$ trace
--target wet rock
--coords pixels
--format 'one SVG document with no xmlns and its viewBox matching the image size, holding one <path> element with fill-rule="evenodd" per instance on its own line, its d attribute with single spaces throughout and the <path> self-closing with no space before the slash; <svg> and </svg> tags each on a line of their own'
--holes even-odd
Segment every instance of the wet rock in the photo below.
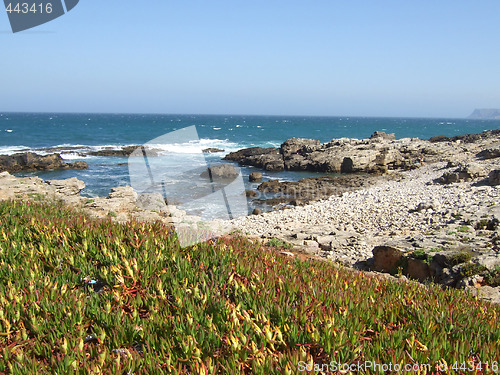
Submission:
<svg viewBox="0 0 500 375">
<path fill-rule="evenodd" d="M 216 148 L 207 148 L 202 150 L 203 153 L 216 153 L 225 152 L 225 150 L 224 149 Z"/>
<path fill-rule="evenodd" d="M 261 181 L 263 177 L 262 173 L 258 172 L 251 172 L 249 176 L 249 181 L 252 182 L 257 182 Z"/>
<path fill-rule="evenodd" d="M 84 169 L 88 168 L 87 163 L 80 161 L 72 163 L 66 163 L 62 157 L 58 154 L 40 155 L 30 152 L 20 153 L 12 155 L 0 155 L 0 171 L 6 171 L 11 173 L 23 171 L 39 171 L 65 169 Z"/>
<path fill-rule="evenodd" d="M 246 197 L 255 197 L 259 194 L 255 191 L 251 190 L 247 190 L 245 191 Z"/>
<path fill-rule="evenodd" d="M 147 150 L 144 146 L 136 145 L 134 146 L 124 146 L 120 148 L 111 148 L 111 147 L 96 151 L 90 151 L 85 154 L 95 156 L 112 157 L 128 157 L 135 151 L 140 148 L 144 148 L 147 152 L 147 156 L 158 156 L 158 150 L 147 148 Z"/>
</svg>

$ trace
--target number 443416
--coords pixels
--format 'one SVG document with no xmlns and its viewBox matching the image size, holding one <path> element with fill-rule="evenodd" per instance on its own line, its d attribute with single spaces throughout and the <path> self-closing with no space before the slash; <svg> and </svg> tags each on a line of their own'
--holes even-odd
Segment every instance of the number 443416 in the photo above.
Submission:
<svg viewBox="0 0 500 375">
<path fill-rule="evenodd" d="M 30 4 L 26 3 L 8 3 L 6 7 L 6 11 L 10 14 L 11 13 L 25 14 L 32 13 L 48 13 L 48 14 L 52 13 L 52 3 L 45 3 L 47 4 L 41 3 L 33 3 L 30 7 Z"/>
</svg>

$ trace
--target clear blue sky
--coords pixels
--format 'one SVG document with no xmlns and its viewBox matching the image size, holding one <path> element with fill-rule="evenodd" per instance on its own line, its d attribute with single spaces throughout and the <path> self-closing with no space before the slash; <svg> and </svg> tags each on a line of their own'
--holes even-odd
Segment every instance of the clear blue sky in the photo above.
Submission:
<svg viewBox="0 0 500 375">
<path fill-rule="evenodd" d="M 437 117 L 465 117 L 475 108 L 500 107 L 500 0 L 442 0 L 437 1 L 279 0 L 158 0 L 154 1 L 82 0 L 71 12 L 51 22 L 28 31 L 12 34 L 4 8 L 0 9 L 0 111 L 128 112 L 151 113 L 260 114 Z"/>
</svg>

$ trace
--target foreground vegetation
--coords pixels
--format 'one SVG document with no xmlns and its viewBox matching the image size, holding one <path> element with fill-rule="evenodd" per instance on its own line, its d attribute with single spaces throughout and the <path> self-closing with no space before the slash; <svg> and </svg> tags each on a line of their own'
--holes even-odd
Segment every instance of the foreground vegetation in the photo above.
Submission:
<svg viewBox="0 0 500 375">
<path fill-rule="evenodd" d="M 152 374 L 157 373 L 202 374 L 293 374 L 305 369 L 304 364 L 350 364 L 371 361 L 381 364 L 445 364 L 490 362 L 497 360 L 500 341 L 499 307 L 487 304 L 456 290 L 443 291 L 437 287 L 424 287 L 415 283 L 398 283 L 339 268 L 323 262 L 305 261 L 283 257 L 272 247 L 263 248 L 243 238 L 226 238 L 181 249 L 171 228 L 161 224 L 130 223 L 122 225 L 107 221 L 96 221 L 58 206 L 15 202 L 0 203 L 0 353 L 0 371 L 14 374 L 75 373 Z"/>
</svg>

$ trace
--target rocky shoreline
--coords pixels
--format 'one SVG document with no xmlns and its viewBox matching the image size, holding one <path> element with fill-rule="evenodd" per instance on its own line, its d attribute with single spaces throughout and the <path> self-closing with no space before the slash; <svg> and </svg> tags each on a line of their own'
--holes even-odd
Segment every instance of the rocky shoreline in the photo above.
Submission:
<svg viewBox="0 0 500 375">
<path fill-rule="evenodd" d="M 97 151 L 89 149 L 83 152 L 81 147 L 59 147 L 35 149 L 36 152 L 29 151 L 16 153 L 11 155 L 0 155 L 0 172 L 6 171 L 10 173 L 34 171 L 60 170 L 63 169 L 88 169 L 88 164 L 83 161 L 78 161 L 71 163 L 66 163 L 61 155 L 68 154 L 76 154 L 80 157 L 84 158 L 88 156 L 115 157 L 128 157 L 137 149 L 144 146 L 137 145 L 135 146 L 107 147 Z M 208 154 L 224 152 L 224 149 L 212 148 L 206 148 L 201 151 Z M 161 150 L 148 148 L 148 156 L 158 156 Z"/>
<path fill-rule="evenodd" d="M 297 182 L 262 181 L 256 193 L 273 193 L 296 200 L 292 204 L 298 207 L 235 219 L 230 223 L 245 235 L 265 242 L 271 239 L 277 239 L 293 246 L 293 252 L 333 261 L 359 269 L 395 274 L 424 282 L 433 281 L 447 286 L 468 288 L 495 302 L 500 302 L 500 131 L 490 131 L 475 135 L 466 135 L 452 138 L 436 137 L 427 141 L 416 139 L 395 140 L 391 135 L 376 133 L 368 140 L 334 140 L 321 146 L 318 141 L 296 139 L 288 140 L 279 149 L 239 150 L 239 164 L 259 166 L 264 169 L 279 165 L 286 169 L 320 167 L 330 171 L 345 171 L 346 162 L 350 165 L 349 174 L 339 177 L 326 176 L 307 179 Z M 53 199 L 78 208 L 96 218 L 109 218 L 121 222 L 132 220 L 177 223 L 190 218 L 174 206 L 167 206 L 160 194 L 137 195 L 130 187 L 114 188 L 108 197 L 89 199 L 79 195 L 85 184 L 76 179 L 44 181 L 35 177 L 17 178 L 4 171 L 0 176 L 0 199 Z M 258 181 L 263 177 L 257 172 L 251 178 Z"/>
<path fill-rule="evenodd" d="M 278 148 L 263 148 L 255 147 L 232 152 L 225 156 L 224 160 L 233 161 L 245 166 L 252 166 L 270 171 L 306 171 L 328 173 L 360 173 L 381 174 L 391 170 L 407 170 L 416 168 L 423 162 L 431 163 L 450 160 L 451 156 L 457 156 L 461 160 L 473 154 L 477 154 L 490 148 L 494 149 L 500 137 L 500 130 L 484 131 L 480 134 L 471 134 L 449 138 L 444 136 L 434 137 L 429 140 L 421 140 L 417 138 L 404 138 L 396 140 L 393 134 L 387 134 L 383 132 L 376 132 L 368 139 L 361 140 L 348 138 L 334 139 L 329 142 L 322 144 L 316 139 L 292 138 L 286 141 Z"/>
<path fill-rule="evenodd" d="M 500 186 L 497 178 L 500 168 L 500 158 L 455 166 L 453 163 L 441 162 L 422 166 L 416 170 L 400 172 L 390 178 L 383 176 L 372 186 L 336 196 L 301 207 L 255 215 L 235 220 L 233 224 L 246 235 L 266 239 L 278 239 L 293 246 L 296 251 L 307 253 L 363 270 L 372 270 L 404 275 L 423 282 L 430 281 L 453 287 L 467 287 L 476 292 L 478 288 L 495 302 L 500 302 Z M 483 170 L 481 174 L 466 174 L 464 170 Z M 460 177 L 456 182 L 448 182 L 449 175 Z"/>
</svg>

